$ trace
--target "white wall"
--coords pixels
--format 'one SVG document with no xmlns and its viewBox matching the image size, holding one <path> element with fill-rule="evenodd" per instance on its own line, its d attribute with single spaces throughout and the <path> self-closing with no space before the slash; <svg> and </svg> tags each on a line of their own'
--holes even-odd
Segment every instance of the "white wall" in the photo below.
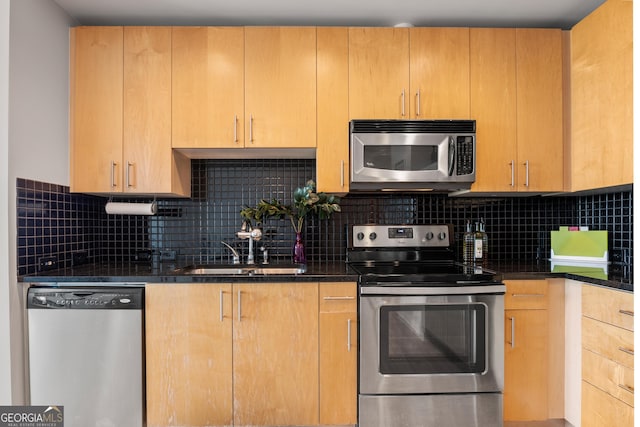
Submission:
<svg viewBox="0 0 640 427">
<path fill-rule="evenodd" d="M 10 353 L 9 304 L 9 289 L 8 285 L 10 281 L 9 262 L 9 179 L 8 101 L 9 97 L 9 24 L 10 6 L 9 2 L 0 1 L 0 405 L 9 405 L 11 401 L 11 376 Z"/>
<path fill-rule="evenodd" d="M 16 278 L 16 227 L 15 184 L 18 177 L 64 185 L 68 185 L 68 91 L 69 52 L 68 31 L 73 22 L 67 14 L 52 0 L 11 0 L 9 4 L 9 62 L 8 127 L 0 125 L 0 129 L 8 129 L 8 156 L 0 156 L 8 161 L 8 166 L 3 171 L 8 170 L 7 182 L 0 182 L 8 206 L 6 218 L 1 218 L 4 224 L 8 224 L 8 238 L 1 241 L 8 242 L 8 265 L 0 271 L 8 271 L 8 278 L 0 283 L 0 301 L 9 302 L 9 322 L 0 321 L 0 338 L 10 334 L 11 349 L 10 382 L 6 379 L 4 355 L 0 355 L 0 388 L 4 389 L 6 384 L 11 384 L 12 404 L 22 404 L 25 396 L 24 380 L 23 321 L 23 304 Z M 7 307 L 0 306 L 0 316 L 7 318 Z M 0 85 L 0 99 L 3 103 L 7 98 L 2 95 Z M 0 390 L 0 396 L 4 396 L 5 390 Z M 6 262 L 7 257 L 2 255 L 2 260 Z"/>
</svg>

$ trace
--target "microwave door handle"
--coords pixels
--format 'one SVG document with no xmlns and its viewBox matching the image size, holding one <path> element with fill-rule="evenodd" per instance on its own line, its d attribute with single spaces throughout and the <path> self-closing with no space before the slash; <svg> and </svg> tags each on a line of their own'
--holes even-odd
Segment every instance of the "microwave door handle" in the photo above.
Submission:
<svg viewBox="0 0 640 427">
<path fill-rule="evenodd" d="M 448 154 L 449 152 L 448 161 L 448 175 L 453 177 L 455 165 L 456 151 L 456 146 L 455 141 L 453 137 L 449 137 L 449 141 Z"/>
</svg>

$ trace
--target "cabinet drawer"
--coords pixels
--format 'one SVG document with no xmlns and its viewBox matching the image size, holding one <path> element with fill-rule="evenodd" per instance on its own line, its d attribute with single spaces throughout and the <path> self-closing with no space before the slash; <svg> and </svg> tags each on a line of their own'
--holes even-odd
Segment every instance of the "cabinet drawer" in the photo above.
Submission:
<svg viewBox="0 0 640 427">
<path fill-rule="evenodd" d="M 507 290 L 505 296 L 505 309 L 546 309 L 548 305 L 548 282 L 545 280 L 509 280 L 505 282 Z"/>
<path fill-rule="evenodd" d="M 630 406 L 604 392 L 585 381 L 582 381 L 582 398 L 581 409 L 582 427 L 632 427 L 634 424 L 634 409 Z"/>
<path fill-rule="evenodd" d="M 582 285 L 582 307 L 583 315 L 633 331 L 634 315 L 633 317 L 634 306 L 633 302 L 634 298 L 632 293 L 603 288 L 591 285 Z"/>
<path fill-rule="evenodd" d="M 582 379 L 587 382 L 606 392 L 616 398 L 633 407 L 634 405 L 634 388 L 633 369 L 628 368 L 589 350 L 583 349 L 582 354 Z"/>
<path fill-rule="evenodd" d="M 602 322 L 583 316 L 582 319 L 582 344 L 583 348 L 590 350 L 625 366 L 630 368 L 634 368 L 634 358 L 633 354 L 634 350 L 633 332 Z"/>
<path fill-rule="evenodd" d="M 320 312 L 355 312 L 357 309 L 357 284 L 350 282 L 345 282 L 341 283 L 320 283 L 319 292 L 319 306 Z"/>
</svg>

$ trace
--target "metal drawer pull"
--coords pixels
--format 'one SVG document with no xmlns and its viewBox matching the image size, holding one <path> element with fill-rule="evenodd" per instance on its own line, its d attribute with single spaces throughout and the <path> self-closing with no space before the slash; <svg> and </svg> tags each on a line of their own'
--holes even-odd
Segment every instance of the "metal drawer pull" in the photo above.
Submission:
<svg viewBox="0 0 640 427">
<path fill-rule="evenodd" d="M 618 347 L 618 350 L 623 352 L 632 356 L 634 356 L 634 351 L 635 350 L 622 347 Z"/>
<path fill-rule="evenodd" d="M 525 187 L 529 187 L 529 161 L 527 160 L 524 164 L 526 169 L 525 182 Z"/>
<path fill-rule="evenodd" d="M 233 142 L 236 143 L 238 142 L 237 130 L 238 120 L 238 116 L 236 115 L 234 115 L 234 138 Z"/>
<path fill-rule="evenodd" d="M 353 320 L 349 319 L 347 321 L 348 332 L 347 330 L 347 349 L 349 353 L 351 350 L 351 325 L 352 321 Z"/>
<path fill-rule="evenodd" d="M 627 310 L 619 309 L 619 313 L 625 315 L 634 317 L 634 313 L 635 312 Z"/>
<path fill-rule="evenodd" d="M 223 322 L 223 316 L 224 318 L 223 310 L 224 308 L 223 303 L 223 299 L 224 295 L 222 290 L 220 290 L 220 310 L 220 322 Z"/>
<path fill-rule="evenodd" d="M 405 115 L 405 89 L 403 89 L 401 95 L 402 108 L 401 109 L 401 116 L 404 117 Z"/>
<path fill-rule="evenodd" d="M 514 187 L 515 185 L 515 175 L 514 170 L 515 166 L 515 162 L 513 159 L 510 163 L 511 171 L 511 187 Z"/>
<path fill-rule="evenodd" d="M 521 297 L 543 297 L 546 295 L 544 294 L 512 294 L 512 297 L 520 298 Z"/>
<path fill-rule="evenodd" d="M 249 139 L 250 143 L 253 143 L 253 115 L 251 114 L 250 113 L 249 131 Z"/>
<path fill-rule="evenodd" d="M 356 298 L 353 296 L 326 296 L 322 298 L 327 301 L 332 301 L 349 300 L 353 300 Z"/>
<path fill-rule="evenodd" d="M 114 188 L 118 185 L 117 184 L 115 180 L 115 170 L 117 163 L 118 162 L 112 161 L 111 162 L 111 187 Z"/>
<path fill-rule="evenodd" d="M 133 186 L 130 181 L 130 172 L 131 168 L 133 165 L 133 163 L 129 161 L 127 161 L 126 178 L 126 186 L 129 188 Z"/>
<path fill-rule="evenodd" d="M 421 95 L 420 90 L 418 90 L 416 94 L 416 117 L 419 117 L 421 113 L 420 113 Z"/>
<path fill-rule="evenodd" d="M 238 305 L 238 322 L 242 321 L 241 320 L 241 292 L 239 289 L 237 293 Z"/>
<path fill-rule="evenodd" d="M 511 322 L 511 343 L 510 341 L 511 348 L 514 348 L 515 346 L 515 318 L 513 317 L 509 317 L 509 319 Z"/>
<path fill-rule="evenodd" d="M 618 384 L 618 387 L 632 394 L 634 394 L 634 388 L 623 384 Z"/>
<path fill-rule="evenodd" d="M 340 180 L 340 187 L 343 188 L 345 184 L 345 178 L 344 171 L 345 161 L 343 160 L 341 161 Z"/>
</svg>

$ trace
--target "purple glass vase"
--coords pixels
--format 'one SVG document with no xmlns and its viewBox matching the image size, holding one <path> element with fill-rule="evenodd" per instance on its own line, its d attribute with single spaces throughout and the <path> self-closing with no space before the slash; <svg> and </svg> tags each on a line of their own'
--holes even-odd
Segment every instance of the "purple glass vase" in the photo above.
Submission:
<svg viewBox="0 0 640 427">
<path fill-rule="evenodd" d="M 296 232 L 296 240 L 293 249 L 293 262 L 296 264 L 306 264 L 306 258 L 304 244 L 302 241 L 302 237 L 301 232 Z"/>
</svg>

